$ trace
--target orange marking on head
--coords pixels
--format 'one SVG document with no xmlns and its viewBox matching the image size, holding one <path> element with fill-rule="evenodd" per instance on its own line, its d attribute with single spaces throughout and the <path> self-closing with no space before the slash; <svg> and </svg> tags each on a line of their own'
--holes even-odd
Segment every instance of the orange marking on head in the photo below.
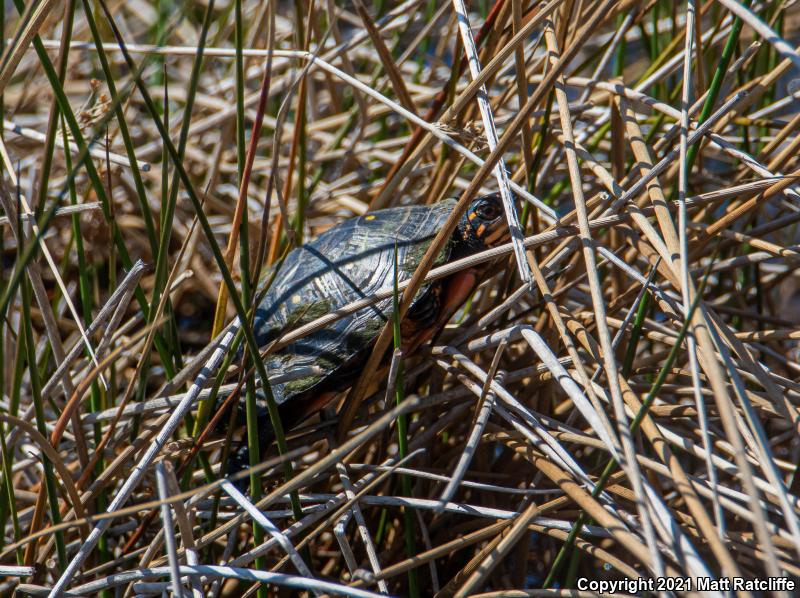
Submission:
<svg viewBox="0 0 800 598">
<path fill-rule="evenodd" d="M 486 228 L 485 224 L 480 224 L 480 225 L 476 231 L 476 235 L 480 238 L 482 237 L 484 233 Z"/>
<path fill-rule="evenodd" d="M 477 216 L 478 215 L 474 212 L 470 212 L 468 216 L 468 220 L 470 221 L 474 220 Z"/>
<path fill-rule="evenodd" d="M 505 241 L 510 237 L 509 229 L 505 226 L 504 222 L 502 226 L 498 226 L 495 230 L 491 231 L 485 240 L 486 245 L 491 247 L 501 243 Z"/>
</svg>

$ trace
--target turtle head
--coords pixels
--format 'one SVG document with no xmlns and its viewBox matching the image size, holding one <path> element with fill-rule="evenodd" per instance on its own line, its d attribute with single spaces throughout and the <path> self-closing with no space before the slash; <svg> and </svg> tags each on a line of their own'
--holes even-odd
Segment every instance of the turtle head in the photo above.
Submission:
<svg viewBox="0 0 800 598">
<path fill-rule="evenodd" d="M 475 251 L 497 246 L 508 241 L 509 237 L 509 232 L 500 193 L 493 193 L 475 199 L 463 217 L 459 227 L 462 240 Z"/>
</svg>

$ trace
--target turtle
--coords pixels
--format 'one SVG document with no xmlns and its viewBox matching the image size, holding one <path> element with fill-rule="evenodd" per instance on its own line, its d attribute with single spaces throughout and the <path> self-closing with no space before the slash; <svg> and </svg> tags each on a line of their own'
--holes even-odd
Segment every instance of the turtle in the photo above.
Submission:
<svg viewBox="0 0 800 598">
<path fill-rule="evenodd" d="M 309 242 L 289 252 L 257 307 L 253 330 L 258 346 L 264 347 L 289 331 L 394 284 L 396 254 L 398 283 L 410 278 L 436 235 L 453 211 L 457 200 L 450 198 L 428 205 L 414 205 L 377 210 L 339 223 Z M 279 375 L 289 381 L 271 383 L 271 389 L 278 407 L 284 429 L 289 430 L 322 408 L 355 381 L 382 328 L 391 317 L 393 300 L 391 296 L 342 318 L 266 356 L 265 365 L 270 378 Z M 488 268 L 484 265 L 472 267 L 424 285 L 415 296 L 401 328 L 403 354 L 407 355 L 436 335 L 472 293 Z M 509 235 L 500 194 L 494 193 L 474 199 L 435 262 L 435 267 L 507 241 Z M 257 399 L 262 450 L 273 437 L 264 400 Z M 244 468 L 248 460 L 246 450 L 235 451 L 228 472 Z"/>
</svg>

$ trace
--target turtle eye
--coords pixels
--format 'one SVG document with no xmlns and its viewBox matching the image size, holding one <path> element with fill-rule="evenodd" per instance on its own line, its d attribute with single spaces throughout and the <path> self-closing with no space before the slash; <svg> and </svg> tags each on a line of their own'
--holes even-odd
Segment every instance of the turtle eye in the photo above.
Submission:
<svg viewBox="0 0 800 598">
<path fill-rule="evenodd" d="M 475 210 L 478 217 L 486 221 L 491 221 L 497 219 L 502 213 L 502 208 L 497 202 L 489 201 L 484 201 L 479 203 Z"/>
</svg>

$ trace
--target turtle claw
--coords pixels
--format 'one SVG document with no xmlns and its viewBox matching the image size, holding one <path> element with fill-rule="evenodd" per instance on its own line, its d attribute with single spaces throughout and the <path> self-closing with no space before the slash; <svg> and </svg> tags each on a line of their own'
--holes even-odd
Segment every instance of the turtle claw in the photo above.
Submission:
<svg viewBox="0 0 800 598">
<path fill-rule="evenodd" d="M 226 474 L 228 478 L 235 478 L 230 480 L 237 489 L 245 493 L 249 486 L 249 476 L 234 476 L 250 467 L 250 460 L 249 449 L 245 443 L 239 443 L 231 452 L 228 457 Z"/>
</svg>

